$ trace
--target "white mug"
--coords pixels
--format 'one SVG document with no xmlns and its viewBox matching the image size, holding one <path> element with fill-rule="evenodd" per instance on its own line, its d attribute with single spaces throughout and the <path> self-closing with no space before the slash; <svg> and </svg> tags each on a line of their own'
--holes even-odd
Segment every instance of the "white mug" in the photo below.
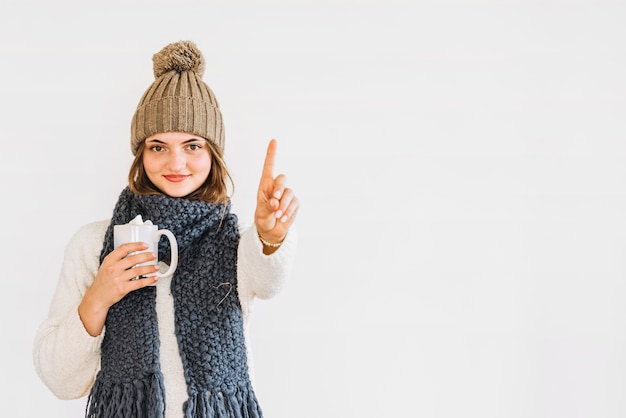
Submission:
<svg viewBox="0 0 626 418">
<path fill-rule="evenodd" d="M 165 236 L 169 239 L 171 251 L 171 261 L 168 269 L 164 273 L 158 272 L 154 275 L 158 277 L 163 277 L 173 275 L 177 267 L 178 257 L 178 248 L 176 239 L 171 231 L 164 229 L 159 230 L 157 225 L 147 223 L 143 224 L 130 224 L 114 225 L 114 249 L 125 243 L 136 242 L 143 242 L 147 244 L 149 248 L 142 252 L 151 252 L 157 255 L 155 260 L 140 264 L 141 265 L 155 265 L 158 263 L 158 244 L 161 236 Z"/>
</svg>

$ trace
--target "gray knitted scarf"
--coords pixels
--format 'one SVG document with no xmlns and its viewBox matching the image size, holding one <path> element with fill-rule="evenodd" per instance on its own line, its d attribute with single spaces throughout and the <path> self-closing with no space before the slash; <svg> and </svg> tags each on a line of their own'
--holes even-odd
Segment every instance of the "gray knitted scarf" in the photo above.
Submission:
<svg viewBox="0 0 626 418">
<path fill-rule="evenodd" d="M 175 313 L 175 327 L 188 393 L 181 415 L 187 418 L 262 418 L 262 413 L 249 379 L 241 309 L 238 298 L 236 270 L 239 235 L 236 215 L 230 212 L 230 204 L 209 204 L 203 201 L 174 198 L 164 195 L 138 195 L 125 188 L 120 195 L 104 240 L 100 261 L 113 249 L 113 225 L 127 223 L 138 215 L 173 233 L 177 239 L 179 250 L 179 262 L 171 284 Z M 156 287 L 150 286 L 130 293 L 109 309 L 105 325 L 105 334 L 101 347 L 101 368 L 87 400 L 86 416 L 90 418 L 129 417 L 163 418 L 166 399 L 159 363 L 159 338 L 155 305 Z M 169 240 L 162 239 L 159 244 L 159 260 L 169 260 Z"/>
</svg>

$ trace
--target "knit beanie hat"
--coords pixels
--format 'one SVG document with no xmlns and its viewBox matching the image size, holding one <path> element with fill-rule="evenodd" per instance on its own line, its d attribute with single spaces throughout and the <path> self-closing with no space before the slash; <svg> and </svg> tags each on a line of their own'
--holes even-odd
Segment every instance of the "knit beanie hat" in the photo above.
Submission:
<svg viewBox="0 0 626 418">
<path fill-rule="evenodd" d="M 221 112 L 213 92 L 202 80 L 204 69 L 204 57 L 192 41 L 179 41 L 168 45 L 153 56 L 153 69 L 155 80 L 142 96 L 131 122 L 131 150 L 135 156 L 140 145 L 147 137 L 158 133 L 173 132 L 186 132 L 206 138 L 224 152 L 224 130 Z"/>
</svg>

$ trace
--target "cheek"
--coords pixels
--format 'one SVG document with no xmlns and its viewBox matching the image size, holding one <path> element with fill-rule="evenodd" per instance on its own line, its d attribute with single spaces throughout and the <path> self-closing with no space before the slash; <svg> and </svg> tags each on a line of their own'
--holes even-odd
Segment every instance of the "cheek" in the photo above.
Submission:
<svg viewBox="0 0 626 418">
<path fill-rule="evenodd" d="M 153 158 L 147 157 L 145 153 L 142 160 L 142 161 L 144 168 L 145 171 L 149 178 L 156 173 L 159 169 L 159 165 L 157 160 Z"/>
<path fill-rule="evenodd" d="M 204 162 L 204 169 L 206 172 L 207 176 L 208 176 L 211 170 L 212 166 L 211 160 L 209 158 L 208 161 Z"/>
<path fill-rule="evenodd" d="M 189 166 L 197 173 L 203 173 L 208 177 L 212 166 L 211 157 L 202 156 L 201 158 L 193 159 L 188 161 Z"/>
</svg>

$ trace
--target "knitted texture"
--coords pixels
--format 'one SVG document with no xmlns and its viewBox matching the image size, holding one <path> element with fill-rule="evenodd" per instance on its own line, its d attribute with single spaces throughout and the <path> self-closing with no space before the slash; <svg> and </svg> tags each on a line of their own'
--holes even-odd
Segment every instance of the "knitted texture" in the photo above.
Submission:
<svg viewBox="0 0 626 418">
<path fill-rule="evenodd" d="M 143 94 L 131 122 L 131 151 L 135 155 L 142 141 L 151 135 L 167 132 L 188 132 L 210 140 L 223 151 L 224 147 L 224 128 L 221 112 L 213 91 L 202 81 L 205 65 L 203 56 L 194 43 L 189 41 L 179 41 L 168 45 L 153 56 L 153 71 L 155 80 Z"/>
<path fill-rule="evenodd" d="M 176 237 L 179 249 L 179 265 L 172 278 L 171 288 L 174 304 L 175 329 L 189 396 L 181 412 L 187 418 L 229 417 L 262 418 L 262 413 L 249 379 L 242 314 L 238 296 L 236 271 L 239 236 L 236 215 L 230 213 L 230 204 L 210 204 L 202 201 L 171 197 L 164 195 L 136 195 L 126 187 L 120 195 L 107 230 L 101 255 L 101 261 L 113 248 L 113 225 L 127 223 L 140 214 L 144 220 L 150 220 L 161 229 L 169 229 Z M 102 345 L 101 367 L 88 399 L 87 417 L 141 417 L 154 418 L 163 417 L 166 402 L 159 362 L 159 342 L 157 318 L 155 308 L 156 288 L 150 286 L 130 293 L 110 308 L 105 324 L 106 330 Z M 160 240 L 158 249 L 160 261 L 170 259 L 169 240 Z"/>
</svg>

